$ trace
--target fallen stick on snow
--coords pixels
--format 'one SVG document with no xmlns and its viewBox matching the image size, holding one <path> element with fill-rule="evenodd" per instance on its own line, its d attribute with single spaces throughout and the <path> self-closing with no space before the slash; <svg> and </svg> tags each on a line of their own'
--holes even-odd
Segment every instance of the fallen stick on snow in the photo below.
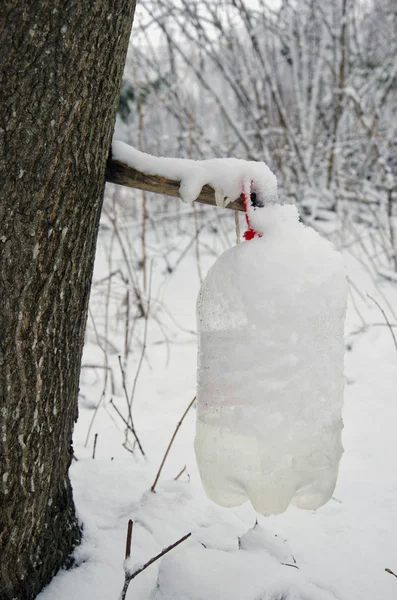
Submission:
<svg viewBox="0 0 397 600">
<path fill-rule="evenodd" d="M 180 185 L 180 181 L 168 179 L 159 175 L 149 175 L 139 171 L 118 160 L 109 157 L 106 168 L 105 177 L 105 181 L 141 190 L 180 198 L 180 194 L 179 189 Z M 214 189 L 208 185 L 204 185 L 199 195 L 195 201 L 204 204 L 216 206 L 215 195 Z M 241 195 L 238 199 L 228 204 L 226 208 L 240 211 L 244 211 L 243 197 Z"/>
</svg>

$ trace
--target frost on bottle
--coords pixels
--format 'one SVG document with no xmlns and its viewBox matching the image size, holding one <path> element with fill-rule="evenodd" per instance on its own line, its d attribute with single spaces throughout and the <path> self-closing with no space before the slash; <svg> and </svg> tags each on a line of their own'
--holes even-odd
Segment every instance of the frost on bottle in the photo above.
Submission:
<svg viewBox="0 0 397 600">
<path fill-rule="evenodd" d="M 344 352 L 343 331 L 347 297 L 347 287 L 341 255 L 315 231 L 301 223 L 295 206 L 262 202 L 263 190 L 255 189 L 256 181 L 245 183 L 244 195 L 248 199 L 247 214 L 250 226 L 257 235 L 225 252 L 215 263 L 202 284 L 197 307 L 199 341 L 198 366 L 197 419 L 195 449 L 201 478 L 208 496 L 218 504 L 228 507 L 239 505 L 249 499 L 256 510 L 264 515 L 284 512 L 291 502 L 300 508 L 317 509 L 332 497 L 343 449 L 341 439 L 343 425 L 341 415 L 344 388 L 343 359 Z"/>
</svg>

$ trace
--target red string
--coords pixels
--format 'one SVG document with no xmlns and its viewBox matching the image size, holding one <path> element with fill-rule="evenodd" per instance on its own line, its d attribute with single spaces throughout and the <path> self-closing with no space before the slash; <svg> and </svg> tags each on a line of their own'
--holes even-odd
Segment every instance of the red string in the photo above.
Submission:
<svg viewBox="0 0 397 600">
<path fill-rule="evenodd" d="M 243 189 L 243 195 L 244 205 L 246 220 L 248 227 L 247 231 L 243 234 L 243 238 L 248 241 L 252 239 L 256 236 L 259 235 L 251 226 L 249 219 L 247 209 L 248 211 L 248 199 L 247 195 Z M 252 180 L 251 183 L 252 185 Z"/>
</svg>

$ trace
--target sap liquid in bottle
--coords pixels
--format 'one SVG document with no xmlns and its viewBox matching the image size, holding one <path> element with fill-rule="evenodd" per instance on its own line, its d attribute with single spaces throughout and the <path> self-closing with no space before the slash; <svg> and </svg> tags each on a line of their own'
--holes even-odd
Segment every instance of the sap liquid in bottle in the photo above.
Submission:
<svg viewBox="0 0 397 600">
<path fill-rule="evenodd" d="M 232 507 L 249 500 L 257 511 L 265 515 L 284 512 L 291 502 L 300 508 L 316 509 L 329 500 L 335 487 L 340 459 L 343 451 L 341 440 L 344 379 L 343 370 L 344 341 L 343 334 L 347 297 L 347 287 L 341 255 L 315 231 L 301 223 L 295 206 L 266 201 L 266 191 L 261 182 L 245 180 L 243 184 L 249 230 L 245 241 L 222 254 L 209 271 L 200 290 L 197 307 L 199 344 L 198 357 L 197 420 L 195 450 L 202 482 L 209 497 L 221 506 Z"/>
</svg>

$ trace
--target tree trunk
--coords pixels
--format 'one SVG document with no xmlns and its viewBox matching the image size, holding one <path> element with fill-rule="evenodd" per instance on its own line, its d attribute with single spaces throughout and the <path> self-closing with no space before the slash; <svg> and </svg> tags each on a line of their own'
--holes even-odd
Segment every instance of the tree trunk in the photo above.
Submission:
<svg viewBox="0 0 397 600">
<path fill-rule="evenodd" d="M 135 5 L 134 0 L 68 0 L 5 0 L 0 20 L 0 88 L 2 103 L 0 130 L 0 383 L 0 491 L 0 600 L 33 599 L 64 563 L 81 536 L 75 513 L 68 471 L 72 457 L 72 430 L 76 419 L 80 364 L 104 184 L 104 171 L 114 125 L 122 74 Z"/>
</svg>

